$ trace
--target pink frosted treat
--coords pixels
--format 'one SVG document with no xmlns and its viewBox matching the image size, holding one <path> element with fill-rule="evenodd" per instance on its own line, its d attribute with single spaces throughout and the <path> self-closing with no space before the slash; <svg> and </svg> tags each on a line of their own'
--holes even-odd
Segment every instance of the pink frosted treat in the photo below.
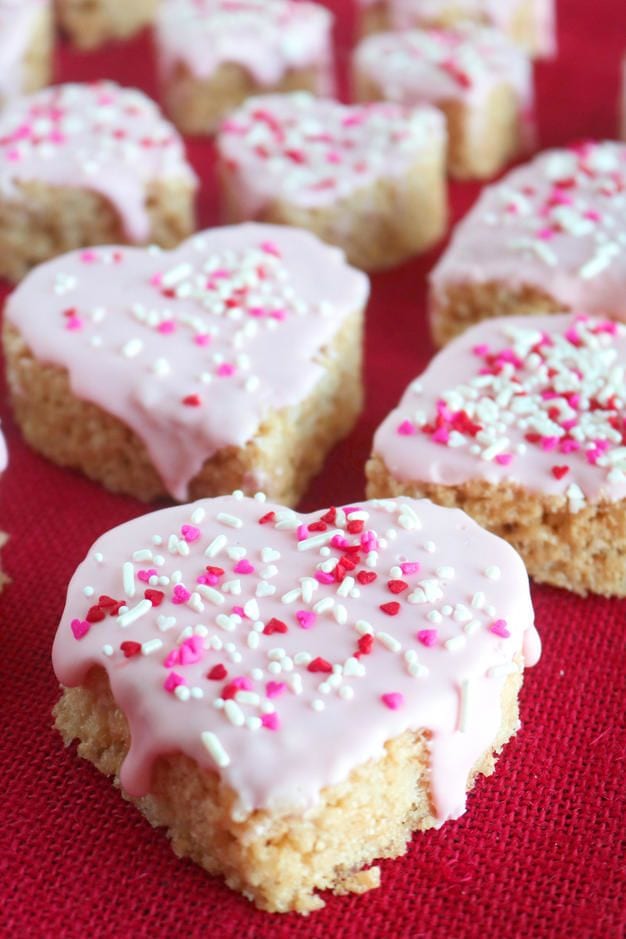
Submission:
<svg viewBox="0 0 626 939">
<path fill-rule="evenodd" d="M 433 105 L 442 109 L 446 117 L 449 137 L 448 166 L 451 174 L 459 178 L 485 178 L 493 175 L 518 153 L 531 145 L 534 135 L 532 70 L 528 57 L 503 34 L 493 29 L 467 22 L 454 29 L 413 30 L 373 35 L 363 40 L 356 50 L 353 61 L 354 85 L 360 101 L 389 100 L 406 106 Z"/>
<path fill-rule="evenodd" d="M 461 21 L 471 21 L 492 26 L 504 33 L 533 56 L 554 56 L 556 49 L 555 0 L 357 0 L 361 13 L 361 32 L 366 33 L 388 30 L 406 30 L 416 26 L 437 27 L 455 26 Z"/>
<path fill-rule="evenodd" d="M 16 281 L 35 264 L 79 246 L 108 243 L 157 243 L 170 248 L 193 231 L 196 178 L 185 158 L 183 142 L 173 127 L 163 119 L 156 105 L 139 91 L 106 82 L 90 85 L 70 84 L 53 87 L 12 103 L 0 116 L 0 275 Z"/>
<path fill-rule="evenodd" d="M 431 275 L 431 326 L 435 341 L 441 345 L 479 319 L 503 315 L 583 310 L 626 321 L 626 145 L 613 142 L 595 143 L 589 141 L 566 150 L 548 151 L 511 173 L 495 185 L 484 190 L 476 205 L 457 227 L 451 243 Z"/>
<path fill-rule="evenodd" d="M 581 315 L 565 314 L 492 320 L 475 326 L 442 350 L 422 376 L 409 386 L 398 408 L 392 412 L 377 431 L 368 471 L 370 496 L 409 495 L 464 509 L 478 522 L 512 543 L 524 559 L 529 572 L 535 579 L 584 594 L 588 591 L 626 597 L 626 327 L 613 321 Z"/>
<path fill-rule="evenodd" d="M 404 108 L 395 104 L 379 103 L 349 107 L 330 100 L 317 99 L 305 93 L 251 98 L 223 124 L 218 139 L 225 216 L 230 221 L 256 219 L 306 228 L 345 251 L 350 262 L 366 270 L 391 266 L 433 245 L 444 233 L 447 216 L 445 165 L 446 134 L 444 116 L 434 108 Z"/>
<path fill-rule="evenodd" d="M 57 19 L 60 28 L 79 49 L 88 50 L 96 48 L 109 41 L 128 39 L 152 22 L 161 0 L 55 0 Z"/>
<path fill-rule="evenodd" d="M 33 92 L 49 83 L 51 73 L 52 35 L 52 16 L 50 0 L 0 0 L 0 110 L 8 101 L 20 95 Z"/>
<path fill-rule="evenodd" d="M 9 383 L 16 415 L 28 442 L 55 462 L 80 469 L 109 488 L 147 500 L 169 495 L 177 500 L 229 492 L 238 487 L 253 492 L 262 487 L 281 500 L 296 503 L 334 443 L 350 431 L 361 408 L 361 322 L 369 288 L 366 276 L 348 267 L 342 254 L 305 232 L 272 226 L 244 225 L 204 232 L 170 252 L 110 247 L 78 251 L 36 268 L 9 298 L 5 313 L 5 343 Z"/>
<path fill-rule="evenodd" d="M 622 62 L 622 80 L 621 103 L 621 124 L 620 131 L 622 140 L 626 141 L 626 55 L 625 55 Z"/>
<path fill-rule="evenodd" d="M 251 95 L 269 91 L 287 92 L 299 89 L 330 96 L 334 90 L 332 35 L 333 20 L 329 11 L 318 4 L 293 0 L 169 0 L 160 7 L 156 22 L 155 35 L 163 97 L 168 111 L 179 128 L 186 133 L 205 134 L 214 132 L 223 118 Z"/>
<path fill-rule="evenodd" d="M 535 665 L 540 653 L 526 573 L 520 558 L 509 545 L 478 527 L 466 514 L 411 499 L 365 503 L 303 515 L 236 492 L 233 496 L 167 509 L 132 521 L 100 537 L 74 575 L 54 645 L 53 664 L 64 693 L 55 709 L 56 723 L 66 742 L 79 739 L 78 753 L 115 778 L 153 825 L 166 826 L 177 855 L 188 855 L 266 910 L 307 912 L 324 905 L 316 890 L 363 892 L 379 884 L 379 868 L 363 869 L 377 858 L 402 855 L 412 832 L 437 827 L 462 814 L 476 776 L 493 772 L 495 755 L 519 727 L 517 697 L 525 666 Z"/>
</svg>

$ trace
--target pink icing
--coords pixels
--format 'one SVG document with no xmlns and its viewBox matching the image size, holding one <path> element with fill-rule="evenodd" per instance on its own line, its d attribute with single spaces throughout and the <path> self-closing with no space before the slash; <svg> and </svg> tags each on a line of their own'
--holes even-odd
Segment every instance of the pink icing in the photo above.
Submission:
<svg viewBox="0 0 626 939">
<path fill-rule="evenodd" d="M 66 686 L 80 685 L 94 664 L 106 668 L 115 699 L 129 721 L 132 745 L 121 770 L 122 786 L 134 797 L 149 792 L 152 763 L 161 754 L 182 752 L 221 777 L 237 794 L 236 814 L 258 809 L 301 810 L 315 803 L 323 787 L 344 781 L 357 765 L 382 756 L 385 742 L 409 729 L 427 728 L 432 734 L 430 745 L 432 794 L 440 822 L 464 812 L 467 776 L 477 759 L 491 746 L 501 721 L 501 695 L 506 676 L 518 670 L 517 656 L 533 666 L 540 654 L 526 574 L 520 558 L 510 546 L 481 529 L 463 513 L 415 500 L 372 502 L 308 516 L 236 495 L 147 514 L 106 534 L 97 541 L 73 577 L 52 653 L 56 677 Z M 174 580 L 192 585 L 208 563 L 226 570 L 221 587 L 208 594 L 194 592 L 185 606 L 170 605 Z M 164 596 L 156 610 L 144 597 L 144 584 L 136 581 L 135 566 L 149 556 L 159 570 L 158 585 Z M 178 553 L 178 531 L 186 521 L 198 526 L 203 534 L 186 555 Z M 398 594 L 390 589 L 407 557 L 421 565 Z M 294 615 L 302 606 L 318 612 L 315 627 L 303 632 Z M 420 645 L 415 633 L 436 621 L 439 640 L 434 646 Z M 259 572 L 242 579 L 232 569 L 243 552 Z M 178 652 L 194 636 L 201 659 L 182 664 Z M 331 584 L 321 586 L 312 575 L 321 567 L 334 572 Z M 297 526 L 319 522 L 314 534 L 299 543 Z M 330 548 L 332 535 L 342 530 L 348 548 Z M 76 636 L 71 623 L 94 620 L 88 631 Z M 230 613 L 233 594 L 246 616 Z M 109 615 L 112 599 L 126 604 Z M 377 543 L 377 550 L 368 550 L 368 531 Z M 97 609 L 99 596 L 106 605 L 104 619 Z M 362 575 L 377 574 L 369 583 Z"/>
<path fill-rule="evenodd" d="M 585 503 L 626 498 L 626 402 L 623 377 L 626 366 L 626 327 L 614 322 L 580 315 L 549 315 L 488 320 L 467 331 L 439 353 L 422 376 L 408 388 L 397 409 L 391 412 L 375 435 L 374 448 L 395 478 L 455 486 L 471 479 L 482 479 L 494 485 L 505 482 L 518 484 L 531 491 L 566 497 L 571 511 L 577 512 Z M 399 430 L 405 420 L 413 425 L 415 433 L 409 436 Z"/>
<path fill-rule="evenodd" d="M 233 63 L 248 71 L 258 85 L 267 87 L 278 84 L 289 71 L 296 69 L 312 69 L 317 73 L 318 94 L 332 94 L 334 87 L 332 71 L 332 17 L 328 10 L 314 3 L 285 0 L 170 0 L 160 6 L 155 25 L 155 34 L 161 72 L 166 82 L 170 72 L 181 62 L 200 79 L 211 78 L 222 64 Z"/>
<path fill-rule="evenodd" d="M 552 55 L 556 52 L 555 0 L 357 0 L 362 7 L 382 5 L 387 9 L 391 27 L 395 29 L 408 29 L 417 25 L 438 25 L 453 14 L 460 19 L 469 19 L 487 23 L 504 32 L 510 32 L 523 7 L 530 6 L 536 31 L 539 55 Z"/>
<path fill-rule="evenodd" d="M 343 254 L 301 230 L 253 224 L 209 230 L 189 240 L 170 253 L 152 249 L 98 248 L 75 252 L 41 266 L 29 274 L 7 301 L 5 316 L 16 326 L 37 358 L 67 369 L 74 394 L 103 408 L 130 426 L 143 441 L 169 493 L 184 501 L 189 483 L 207 459 L 226 446 L 244 446 L 270 412 L 304 401 L 324 373 L 315 359 L 317 352 L 333 338 L 347 316 L 365 307 L 369 290 L 367 277 L 346 265 Z M 208 344 L 194 342 L 198 335 L 211 336 Z M 159 327 L 164 320 L 175 325 L 165 333 Z M 78 318 L 81 328 L 71 326 Z"/>
<path fill-rule="evenodd" d="M 328 205 L 378 180 L 403 174 L 422 156 L 428 154 L 445 139 L 445 121 L 437 110 L 426 107 L 411 109 L 388 103 L 346 106 L 334 101 L 317 99 L 305 92 L 286 95 L 268 95 L 251 98 L 223 124 L 218 139 L 218 149 L 223 166 L 236 178 L 235 191 L 242 217 L 254 217 L 273 201 L 280 199 L 305 207 Z"/>
<path fill-rule="evenodd" d="M 502 282 L 515 288 L 530 284 L 547 293 L 567 309 L 582 309 L 594 314 L 607 314 L 626 321 L 626 239 L 623 228 L 626 211 L 626 145 L 612 142 L 581 144 L 566 150 L 549 151 L 510 173 L 500 182 L 484 189 L 476 205 L 456 229 L 450 246 L 431 275 L 433 315 L 436 319 L 438 305 L 445 303 L 446 288 L 466 283 L 474 284 Z"/>
<path fill-rule="evenodd" d="M 40 181 L 50 185 L 82 188 L 98 192 L 111 202 L 123 222 L 125 233 L 130 241 L 139 243 L 147 241 L 150 235 L 150 221 L 146 206 L 146 186 L 160 180 L 178 180 L 196 186 L 196 177 L 185 158 L 182 139 L 150 99 L 137 90 L 122 88 L 110 81 L 96 84 L 69 84 L 52 87 L 12 103 L 0 116 L 0 193 L 4 198 L 19 199 L 19 182 Z"/>
<path fill-rule="evenodd" d="M 34 36 L 40 16 L 50 8 L 50 0 L 0 0 L 0 105 L 23 92 L 24 88 L 23 62 Z"/>
<path fill-rule="evenodd" d="M 375 34 L 362 41 L 355 52 L 356 71 L 365 75 L 379 88 L 386 99 L 408 106 L 459 100 L 467 107 L 482 108 L 495 86 L 505 84 L 515 89 L 520 105 L 520 109 L 528 118 L 531 114 L 533 101 L 532 70 L 527 56 L 503 34 L 495 30 L 469 22 L 452 29 L 409 30 L 404 32 Z"/>
</svg>

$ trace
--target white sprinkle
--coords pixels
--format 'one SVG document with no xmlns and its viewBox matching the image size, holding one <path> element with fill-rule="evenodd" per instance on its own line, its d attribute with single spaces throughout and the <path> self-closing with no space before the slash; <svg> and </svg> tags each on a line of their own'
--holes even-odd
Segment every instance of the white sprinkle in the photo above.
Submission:
<svg viewBox="0 0 626 939">
<path fill-rule="evenodd" d="M 465 635 L 457 635 L 445 641 L 445 646 L 448 651 L 453 652 L 459 651 L 466 646 L 467 640 Z"/>
<path fill-rule="evenodd" d="M 232 699 L 225 700 L 224 711 L 229 721 L 235 726 L 243 726 L 245 722 L 245 715 L 237 703 Z"/>
<path fill-rule="evenodd" d="M 134 564 L 128 561 L 123 564 L 122 576 L 123 574 L 123 586 L 126 597 L 133 598 L 136 592 Z"/>
<path fill-rule="evenodd" d="M 486 601 L 485 593 L 479 591 L 473 594 L 471 604 L 474 609 L 482 609 Z"/>
<path fill-rule="evenodd" d="M 348 575 L 344 579 L 339 586 L 337 590 L 337 595 L 343 597 L 347 597 L 351 594 L 352 589 L 355 585 L 355 578 Z"/>
<path fill-rule="evenodd" d="M 481 624 L 479 620 L 474 619 L 465 624 L 464 629 L 465 633 L 469 635 L 474 635 L 481 628 Z"/>
<path fill-rule="evenodd" d="M 139 355 L 143 348 L 143 343 L 141 339 L 137 338 L 133 338 L 124 345 L 122 349 L 122 354 L 129 359 L 133 358 Z"/>
<path fill-rule="evenodd" d="M 202 584 L 198 584 L 196 589 L 201 596 L 210 602 L 216 605 L 222 605 L 225 601 L 223 594 L 218 590 L 208 585 Z"/>
<path fill-rule="evenodd" d="M 218 521 L 227 526 L 235 529 L 239 529 L 243 526 L 243 522 L 240 518 L 227 513 L 218 513 L 217 518 Z"/>
<path fill-rule="evenodd" d="M 161 282 L 164 287 L 173 287 L 190 277 L 193 273 L 193 268 L 191 264 L 187 262 L 183 262 L 171 269 L 162 276 Z"/>
<path fill-rule="evenodd" d="M 190 694 L 190 690 L 187 686 L 183 685 L 178 685 L 174 690 L 175 695 L 180 701 L 185 702 L 189 700 Z"/>
<path fill-rule="evenodd" d="M 436 624 L 440 624 L 442 622 L 443 618 L 441 614 L 438 610 L 431 610 L 427 615 L 427 619 L 431 622 Z"/>
<path fill-rule="evenodd" d="M 333 537 L 343 534 L 340 529 L 336 529 L 324 532 L 323 532 L 310 537 L 298 542 L 297 547 L 299 551 L 304 551 L 316 548 L 317 547 L 321 547 L 331 541 Z"/>
<path fill-rule="evenodd" d="M 276 560 L 280 559 L 281 555 L 280 552 L 270 547 L 264 547 L 261 551 L 261 556 L 262 560 L 265 564 L 269 564 Z"/>
<path fill-rule="evenodd" d="M 334 608 L 333 613 L 336 621 L 339 625 L 343 625 L 347 622 L 348 616 L 346 607 L 341 604 L 337 604 Z"/>
<path fill-rule="evenodd" d="M 142 549 L 134 552 L 132 556 L 133 561 L 138 562 L 151 561 L 153 557 L 153 552 L 149 549 Z"/>
<path fill-rule="evenodd" d="M 204 698 L 204 693 L 203 689 L 197 686 L 193 686 L 190 690 L 190 694 L 193 699 L 199 700 Z"/>
<path fill-rule="evenodd" d="M 230 763 L 230 758 L 225 750 L 218 737 L 210 731 L 206 731 L 201 734 L 201 739 L 203 744 L 216 763 L 218 767 L 223 768 L 227 767 Z"/>
<path fill-rule="evenodd" d="M 241 584 L 241 580 L 237 578 L 233 579 L 234 580 L 227 581 L 222 584 L 222 591 L 225 593 L 229 593 L 233 595 L 239 596 L 242 591 Z"/>
<path fill-rule="evenodd" d="M 83 588 L 83 592 L 84 596 L 89 597 L 93 596 L 94 592 L 95 592 L 93 587 L 91 586 L 86 586 Z"/>
<path fill-rule="evenodd" d="M 298 652 L 294 657 L 294 661 L 297 666 L 302 666 L 306 667 L 312 660 L 312 656 L 307 652 Z"/>
<path fill-rule="evenodd" d="M 218 614 L 216 618 L 216 624 L 221 628 L 227 632 L 233 632 L 236 628 L 237 623 L 235 621 L 235 617 L 224 614 Z M 241 619 L 238 616 L 237 619 Z"/>
<path fill-rule="evenodd" d="M 152 608 L 152 604 L 150 600 L 146 599 L 142 599 L 137 605 L 118 616 L 117 621 L 120 626 L 124 628 L 128 626 L 149 612 Z"/>
<path fill-rule="evenodd" d="M 398 654 L 402 649 L 402 645 L 396 638 L 385 632 L 378 632 L 376 635 L 376 639 L 382 643 L 388 650 Z"/>
<path fill-rule="evenodd" d="M 371 624 L 365 620 L 361 619 L 356 622 L 355 627 L 356 631 L 361 635 L 374 635 L 374 630 Z"/>
<path fill-rule="evenodd" d="M 199 613 L 203 612 L 205 608 L 201 598 L 197 591 L 193 591 L 190 596 L 186 604 L 187 606 L 195 612 Z"/>
<path fill-rule="evenodd" d="M 260 598 L 271 596 L 276 592 L 277 588 L 266 581 L 262 579 L 257 586 L 255 592 L 257 597 Z"/>
<path fill-rule="evenodd" d="M 100 552 L 94 552 L 93 556 L 96 562 L 100 564 L 101 563 L 102 563 L 104 559 L 104 555 Z"/>
<path fill-rule="evenodd" d="M 143 642 L 141 647 L 141 651 L 142 655 L 149 655 L 157 651 L 163 647 L 163 643 L 161 639 L 157 638 L 153 638 L 153 639 Z"/>
<path fill-rule="evenodd" d="M 249 619 L 253 620 L 258 620 L 260 613 L 258 604 L 255 599 L 249 599 L 244 605 L 244 612 Z"/>
<path fill-rule="evenodd" d="M 455 575 L 455 571 L 453 567 L 449 566 L 443 566 L 438 568 L 437 568 L 436 572 L 438 577 L 443 580 L 449 580 L 453 579 Z"/>
<path fill-rule="evenodd" d="M 251 691 L 241 690 L 236 693 L 235 699 L 239 705 L 240 704 L 254 706 L 258 706 L 260 702 L 260 698 L 259 694 Z"/>
<path fill-rule="evenodd" d="M 323 613 L 333 608 L 335 601 L 333 597 L 326 597 L 317 602 L 313 607 L 313 610 L 318 613 Z"/>
<path fill-rule="evenodd" d="M 247 640 L 247 644 L 250 649 L 258 649 L 260 641 L 260 637 L 259 633 L 253 630 L 248 635 Z"/>
<path fill-rule="evenodd" d="M 199 525 L 204 519 L 206 515 L 205 508 L 199 507 L 194 510 L 191 516 L 191 522 L 195 525 Z"/>
<path fill-rule="evenodd" d="M 297 587 L 286 593 L 281 597 L 281 602 L 287 605 L 292 603 L 296 601 L 301 595 L 301 590 Z"/>
<path fill-rule="evenodd" d="M 109 644 L 106 644 L 102 647 L 102 651 L 104 655 L 109 657 L 113 655 L 114 651 L 113 647 Z"/>
<path fill-rule="evenodd" d="M 499 581 L 501 576 L 501 571 L 499 567 L 495 565 L 487 567 L 484 571 L 484 575 L 489 579 L 493 581 Z"/>
<path fill-rule="evenodd" d="M 323 700 L 319 699 L 314 699 L 311 705 L 312 709 L 317 712 L 322 712 L 325 708 L 325 704 Z"/>
<path fill-rule="evenodd" d="M 344 700 L 348 701 L 354 699 L 354 691 L 352 687 L 347 685 L 342 685 L 338 691 L 340 697 Z"/>
</svg>

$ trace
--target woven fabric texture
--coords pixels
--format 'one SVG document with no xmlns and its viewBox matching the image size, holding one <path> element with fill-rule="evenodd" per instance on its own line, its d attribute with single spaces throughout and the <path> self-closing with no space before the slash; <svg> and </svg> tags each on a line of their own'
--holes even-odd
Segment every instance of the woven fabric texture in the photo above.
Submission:
<svg viewBox="0 0 626 939">
<path fill-rule="evenodd" d="M 624 859 L 624 626 L 626 602 L 576 598 L 563 591 L 538 587 L 533 592 L 545 653 L 537 668 L 527 673 L 522 695 L 523 730 L 505 750 L 493 778 L 479 782 L 464 817 L 438 831 L 415 837 L 405 858 L 383 863 L 383 887 L 362 897 L 329 897 L 326 908 L 307 918 L 265 915 L 192 864 L 175 859 L 162 832 L 154 831 L 106 779 L 64 746 L 52 726 L 51 709 L 59 691 L 50 664 L 50 648 L 64 600 L 65 584 L 98 534 L 147 510 L 137 502 L 110 494 L 77 475 L 51 465 L 27 448 L 12 422 L 3 387 L 0 409 L 12 460 L 0 486 L 0 527 L 11 534 L 2 560 L 13 581 L 0 596 L 0 644 L 2 716 L 0 763 L 5 794 L 0 831 L 0 937 L 212 937 L 246 939 L 394 937 L 441 939 L 528 937 L 535 939 L 614 939 L 625 934 L 620 875 Z M 375 427 L 432 354 L 425 319 L 425 277 L 437 257 L 436 252 L 375 278 L 367 328 L 367 409 L 352 437 L 336 450 L 305 500 L 306 510 L 363 497 L 363 469 Z M 542 146 L 563 144 L 582 137 L 612 137 L 616 132 L 620 57 L 626 45 L 625 0 L 562 0 L 560 7 L 560 56 L 555 62 L 539 64 L 537 72 Z M 152 49 L 145 35 L 128 44 L 87 56 L 59 50 L 57 75 L 62 81 L 111 77 L 154 93 Z M 201 219 L 204 225 L 217 221 L 212 145 L 193 140 L 188 152 L 202 178 Z M 354 12 L 346 1 L 334 0 L 341 65 L 345 68 Z M 479 190 L 474 184 L 452 186 L 453 219 L 463 216 Z"/>
</svg>

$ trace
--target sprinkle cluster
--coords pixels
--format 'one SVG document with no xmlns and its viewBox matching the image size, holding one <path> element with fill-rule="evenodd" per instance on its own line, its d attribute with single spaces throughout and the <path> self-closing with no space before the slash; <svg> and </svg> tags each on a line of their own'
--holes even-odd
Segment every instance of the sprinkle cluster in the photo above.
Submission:
<svg viewBox="0 0 626 939">
<path fill-rule="evenodd" d="M 302 720 L 304 712 L 319 714 L 329 708 L 367 708 L 376 694 L 374 706 L 384 712 L 401 710 L 420 687 L 437 687 L 440 658 L 453 658 L 478 639 L 491 637 L 482 672 L 473 678 L 467 665 L 458 688 L 457 730 L 466 731 L 470 718 L 469 697 L 474 681 L 504 677 L 519 668 L 513 660 L 520 636 L 510 645 L 511 628 L 490 600 L 490 593 L 503 574 L 498 564 L 487 565 L 472 585 L 446 560 L 446 548 L 427 538 L 417 503 L 407 499 L 378 501 L 324 511 L 304 519 L 291 510 L 268 506 L 262 493 L 247 501 L 239 491 L 232 498 L 204 502 L 177 511 L 191 514 L 177 531 L 153 535 L 149 543 L 136 546 L 121 563 L 115 595 L 99 594 L 94 584 L 80 584 L 85 606 L 78 616 L 75 602 L 62 628 L 79 644 L 93 640 L 92 655 L 117 673 L 149 659 L 158 674 L 157 695 L 173 709 L 175 721 L 188 721 L 186 707 L 195 701 L 202 743 L 218 767 L 227 767 L 235 757 L 231 749 L 246 746 L 233 732 L 280 732 L 284 725 Z M 104 572 L 109 559 L 97 551 L 92 558 Z M 413 554 L 407 557 L 395 545 L 406 547 L 408 535 Z M 428 505 L 428 511 L 446 512 Z"/>
<path fill-rule="evenodd" d="M 506 341 L 475 344 L 470 351 L 476 362 L 476 376 L 440 394 L 435 413 L 416 412 L 400 421 L 395 431 L 402 436 L 422 434 L 438 445 L 472 454 L 478 459 L 506 467 L 523 459 L 530 446 L 546 453 L 545 472 L 558 481 L 563 479 L 570 508 L 575 511 L 585 504 L 585 495 L 575 478 L 582 462 L 603 472 L 610 483 L 626 481 L 626 391 L 623 356 L 617 344 L 626 338 L 626 327 L 615 322 L 580 315 L 559 318 L 560 325 L 549 330 L 533 328 L 532 317 L 525 326 L 499 321 L 498 334 Z M 419 399 L 422 388 L 419 380 L 413 389 Z"/>
<path fill-rule="evenodd" d="M 305 92 L 279 96 L 263 96 L 251 99 L 222 124 L 219 146 L 224 165 L 231 173 L 257 174 L 259 187 L 278 190 L 291 200 L 298 202 L 329 202 L 368 183 L 371 179 L 390 176 L 398 165 L 405 169 L 420 154 L 429 152 L 435 141 L 444 134 L 441 114 L 429 108 L 407 109 L 394 104 L 379 103 L 348 107 L 333 101 L 317 99 Z"/>
</svg>

